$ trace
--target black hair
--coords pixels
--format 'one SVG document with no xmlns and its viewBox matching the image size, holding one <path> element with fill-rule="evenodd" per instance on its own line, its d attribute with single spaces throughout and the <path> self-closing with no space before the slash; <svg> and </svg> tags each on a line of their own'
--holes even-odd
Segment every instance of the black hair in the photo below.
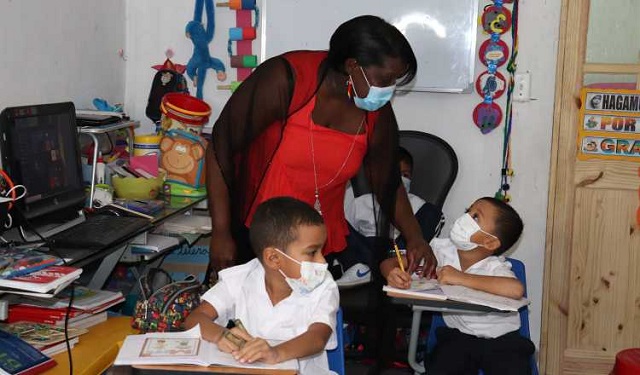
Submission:
<svg viewBox="0 0 640 375">
<path fill-rule="evenodd" d="M 411 170 L 413 170 L 413 158 L 411 154 L 408 150 L 403 147 L 399 146 L 398 151 L 398 156 L 399 162 L 404 162 L 410 166 Z"/>
<path fill-rule="evenodd" d="M 354 58 L 361 66 L 365 67 L 373 65 L 382 66 L 386 57 L 400 58 L 408 67 L 406 73 L 397 86 L 406 85 L 414 79 L 417 71 L 417 61 L 413 51 L 407 39 L 397 28 L 379 17 L 370 15 L 364 15 L 352 19 L 342 24 L 336 29 L 331 38 L 328 54 L 328 64 L 332 69 L 341 73 L 345 73 L 344 64 L 347 59 Z"/>
<path fill-rule="evenodd" d="M 249 236 L 252 247 L 258 259 L 262 260 L 262 254 L 264 249 L 268 247 L 276 247 L 282 251 L 286 251 L 287 246 L 297 239 L 298 231 L 298 227 L 302 225 L 313 226 L 319 226 L 325 224 L 319 213 L 306 203 L 294 198 L 288 197 L 276 197 L 265 201 L 259 205 L 253 217 L 249 232 Z"/>
<path fill-rule="evenodd" d="M 477 200 L 480 201 L 484 201 L 490 204 L 496 209 L 497 213 L 494 225 L 494 235 L 499 239 L 501 244 L 499 248 L 494 251 L 493 255 L 497 256 L 501 255 L 511 248 L 518 240 L 523 230 L 523 223 L 521 218 L 514 208 L 505 202 L 492 197 L 484 197 Z"/>
</svg>

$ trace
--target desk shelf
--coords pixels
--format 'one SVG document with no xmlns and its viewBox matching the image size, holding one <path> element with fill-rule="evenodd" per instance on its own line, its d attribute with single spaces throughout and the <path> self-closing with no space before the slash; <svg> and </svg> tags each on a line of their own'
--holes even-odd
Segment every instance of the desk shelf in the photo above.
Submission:
<svg viewBox="0 0 640 375">
<path fill-rule="evenodd" d="M 132 151 L 133 147 L 133 142 L 134 138 L 133 129 L 140 126 L 140 121 L 124 120 L 116 123 L 97 126 L 92 126 L 78 127 L 78 133 L 87 135 L 91 137 L 94 143 L 93 154 L 92 170 L 90 194 L 89 208 L 93 208 L 93 203 L 95 191 L 96 179 L 95 172 L 97 163 L 99 148 L 100 150 L 98 134 L 105 134 L 117 130 L 126 129 L 128 133 L 129 144 Z"/>
</svg>

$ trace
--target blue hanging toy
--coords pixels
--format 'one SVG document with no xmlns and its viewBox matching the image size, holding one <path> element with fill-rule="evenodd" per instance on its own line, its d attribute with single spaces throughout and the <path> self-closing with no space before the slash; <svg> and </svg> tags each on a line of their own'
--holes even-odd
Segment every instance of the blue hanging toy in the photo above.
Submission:
<svg viewBox="0 0 640 375">
<path fill-rule="evenodd" d="M 214 14 L 214 7 L 213 0 L 196 0 L 194 15 L 194 19 L 188 23 L 185 30 L 187 37 L 192 40 L 194 47 L 193 55 L 187 64 L 186 73 L 193 82 L 196 87 L 196 98 L 203 99 L 203 87 L 206 76 L 206 72 L 208 68 L 214 69 L 217 73 L 217 78 L 220 82 L 226 80 L 225 67 L 221 60 L 211 56 L 209 50 L 209 43 L 213 40 L 215 27 Z M 207 23 L 206 32 L 202 22 L 203 8 L 206 8 Z"/>
</svg>

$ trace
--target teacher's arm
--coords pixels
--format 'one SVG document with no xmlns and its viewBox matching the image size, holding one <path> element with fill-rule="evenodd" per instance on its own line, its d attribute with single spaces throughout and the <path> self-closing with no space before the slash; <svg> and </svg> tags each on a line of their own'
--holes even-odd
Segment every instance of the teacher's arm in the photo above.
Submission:
<svg viewBox="0 0 640 375">
<path fill-rule="evenodd" d="M 423 259 L 425 263 L 420 276 L 428 276 L 432 274 L 437 264 L 437 261 L 430 246 L 424 238 L 422 231 L 411 207 L 406 190 L 401 183 L 396 192 L 396 200 L 394 222 L 395 226 L 399 229 L 406 241 L 408 265 L 408 273 L 412 274 Z"/>
<path fill-rule="evenodd" d="M 223 109 L 213 128 L 212 135 L 212 142 L 208 145 L 206 153 L 206 176 L 208 205 L 213 227 L 210 248 L 210 267 L 217 271 L 235 264 L 237 249 L 232 234 L 232 209 L 239 209 L 232 204 L 232 195 L 245 193 L 237 185 L 235 159 L 238 154 L 248 151 L 253 141 L 269 126 L 286 118 L 291 92 L 291 79 L 288 64 L 282 57 L 275 57 L 264 62 L 237 88 Z"/>
</svg>

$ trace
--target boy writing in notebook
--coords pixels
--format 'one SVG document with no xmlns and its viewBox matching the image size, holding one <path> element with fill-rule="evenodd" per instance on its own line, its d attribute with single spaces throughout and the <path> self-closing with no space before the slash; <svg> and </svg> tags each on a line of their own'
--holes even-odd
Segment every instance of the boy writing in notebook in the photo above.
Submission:
<svg viewBox="0 0 640 375">
<path fill-rule="evenodd" d="M 187 328 L 200 324 L 202 337 L 217 344 L 220 350 L 230 353 L 241 363 L 263 362 L 272 364 L 295 358 L 300 359 L 300 374 L 320 374 L 329 373 L 325 350 L 337 346 L 334 330 L 339 300 L 338 289 L 333 279 L 328 275 L 326 263 L 321 251 L 327 236 L 322 217 L 314 209 L 303 202 L 289 197 L 277 197 L 264 202 L 257 209 L 250 228 L 250 239 L 252 247 L 256 252 L 256 260 L 220 271 L 218 283 L 202 296 L 202 304 L 184 321 Z M 244 327 L 224 328 L 229 319 L 239 319 Z M 267 339 L 280 341 L 277 345 L 270 345 Z"/>
<path fill-rule="evenodd" d="M 432 240 L 430 244 L 438 261 L 437 277 L 440 284 L 460 285 L 490 293 L 516 299 L 522 298 L 524 287 L 511 270 L 511 264 L 500 255 L 512 247 L 522 233 L 523 223 L 516 211 L 506 203 L 491 197 L 483 197 L 474 202 L 465 214 L 455 221 L 448 238 Z M 446 327 L 440 327 L 436 332 L 437 344 L 432 354 L 429 366 L 429 374 L 477 374 L 480 368 L 487 375 L 531 374 L 529 358 L 535 349 L 533 343 L 519 334 L 520 318 L 517 312 L 505 313 L 488 313 L 468 314 L 442 313 Z M 381 263 L 381 272 L 391 286 L 406 289 L 410 287 L 412 277 L 400 269 L 398 258 L 389 258 Z"/>
</svg>

